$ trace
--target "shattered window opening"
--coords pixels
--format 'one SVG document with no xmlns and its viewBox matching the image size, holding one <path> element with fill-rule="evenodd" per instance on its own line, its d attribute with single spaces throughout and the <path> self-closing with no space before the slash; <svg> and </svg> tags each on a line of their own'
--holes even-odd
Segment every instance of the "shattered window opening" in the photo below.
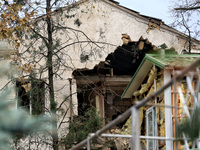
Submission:
<svg viewBox="0 0 200 150">
<path fill-rule="evenodd" d="M 28 112 L 33 115 L 39 115 L 43 113 L 44 113 L 45 109 L 45 86 L 44 81 L 40 80 L 37 79 L 37 80 L 31 82 L 27 80 L 23 81 L 16 81 L 16 89 L 18 100 L 18 108 L 20 108 L 27 111 Z"/>
<path fill-rule="evenodd" d="M 156 117 L 157 119 L 156 111 L 156 107 L 152 106 L 154 107 L 149 108 L 146 112 L 146 124 L 147 136 L 156 136 L 157 134 L 157 124 Z M 147 150 L 157 150 L 158 148 L 158 146 L 156 145 L 158 145 L 156 140 L 151 140 L 147 139 Z"/>
</svg>

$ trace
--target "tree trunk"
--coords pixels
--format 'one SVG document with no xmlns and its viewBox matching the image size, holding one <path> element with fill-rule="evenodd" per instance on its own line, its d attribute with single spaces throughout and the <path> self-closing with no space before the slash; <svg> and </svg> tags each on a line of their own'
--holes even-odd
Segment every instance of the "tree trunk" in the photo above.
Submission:
<svg viewBox="0 0 200 150">
<path fill-rule="evenodd" d="M 52 47 L 53 43 L 52 34 L 53 30 L 52 32 L 51 15 L 51 9 L 50 0 L 45 1 L 47 2 L 46 12 L 47 16 L 47 23 L 48 39 L 48 43 L 47 47 L 48 51 L 47 60 L 48 71 L 49 85 L 49 91 L 50 105 L 50 109 L 54 114 L 55 112 L 55 117 L 52 122 L 52 132 L 53 144 L 53 148 L 54 150 L 58 150 L 58 139 L 57 122 L 56 109 L 56 105 L 54 93 L 54 89 L 53 74 L 53 51 Z"/>
</svg>

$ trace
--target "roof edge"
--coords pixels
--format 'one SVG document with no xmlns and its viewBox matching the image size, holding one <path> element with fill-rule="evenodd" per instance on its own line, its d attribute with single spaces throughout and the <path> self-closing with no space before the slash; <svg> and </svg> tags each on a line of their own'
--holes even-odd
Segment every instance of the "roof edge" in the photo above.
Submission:
<svg viewBox="0 0 200 150">
<path fill-rule="evenodd" d="M 140 69 L 143 65 L 145 61 L 145 58 L 144 58 L 141 63 L 139 67 L 138 67 L 131 80 L 126 88 L 123 93 L 121 97 L 121 99 L 123 99 L 127 91 L 131 85 L 133 81 L 137 75 Z M 146 57 L 146 56 L 145 55 L 145 57 Z"/>
<path fill-rule="evenodd" d="M 164 65 L 161 61 L 154 59 L 156 58 L 150 57 L 156 55 L 154 54 L 146 54 L 144 59 L 148 60 L 148 61 L 154 65 L 155 65 L 163 69 L 165 68 L 165 63 Z"/>
</svg>

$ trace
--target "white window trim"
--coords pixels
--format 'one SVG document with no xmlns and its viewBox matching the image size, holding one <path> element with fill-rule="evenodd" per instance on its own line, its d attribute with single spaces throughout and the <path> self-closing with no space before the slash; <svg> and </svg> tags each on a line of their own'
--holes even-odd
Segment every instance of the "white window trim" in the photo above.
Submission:
<svg viewBox="0 0 200 150">
<path fill-rule="evenodd" d="M 157 136 L 157 120 L 156 107 L 153 106 L 151 107 L 148 109 L 147 108 L 146 115 L 146 124 L 147 136 Z M 149 135 L 149 117 L 147 116 L 151 113 L 152 113 L 152 117 L 153 127 L 152 126 L 153 130 L 153 135 Z M 153 140 L 153 150 L 157 150 L 158 148 L 158 144 L 157 140 Z M 149 150 L 149 141 L 151 140 L 147 139 L 147 150 Z"/>
</svg>

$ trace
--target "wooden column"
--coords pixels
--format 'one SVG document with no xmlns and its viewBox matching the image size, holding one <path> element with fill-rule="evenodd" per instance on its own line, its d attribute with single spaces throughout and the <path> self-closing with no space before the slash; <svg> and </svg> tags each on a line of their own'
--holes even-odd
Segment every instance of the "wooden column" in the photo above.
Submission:
<svg viewBox="0 0 200 150">
<path fill-rule="evenodd" d="M 165 107 L 165 137 L 169 138 L 173 138 L 173 133 L 172 118 L 172 109 L 168 107 Z M 164 92 L 164 97 L 165 105 L 169 105 L 172 106 L 171 86 L 167 88 Z M 171 74 L 170 70 L 166 70 L 165 68 L 164 73 L 164 85 L 170 81 L 171 79 Z M 169 150 L 173 150 L 173 141 L 169 140 L 167 140 L 166 143 L 166 149 Z"/>
</svg>

